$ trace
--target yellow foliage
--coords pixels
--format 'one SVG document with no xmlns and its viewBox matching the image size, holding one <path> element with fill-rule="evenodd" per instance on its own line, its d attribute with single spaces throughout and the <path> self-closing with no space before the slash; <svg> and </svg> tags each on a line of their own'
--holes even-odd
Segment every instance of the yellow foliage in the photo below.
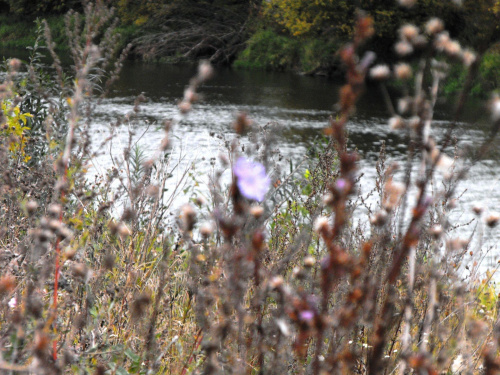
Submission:
<svg viewBox="0 0 500 375">
<path fill-rule="evenodd" d="M 25 154 L 25 149 L 28 139 L 26 133 L 31 129 L 26 126 L 27 122 L 27 119 L 33 117 L 30 113 L 22 113 L 18 104 L 14 106 L 10 100 L 3 100 L 1 103 L 1 107 L 2 111 L 5 116 L 4 122 L 0 134 L 4 137 L 8 139 L 9 149 L 14 156 L 20 156 L 24 162 L 29 161 L 31 157 Z"/>
<path fill-rule="evenodd" d="M 294 36 L 301 36 L 311 32 L 318 31 L 328 24 L 334 25 L 340 30 L 346 30 L 351 31 L 351 27 L 347 23 L 332 19 L 337 15 L 341 14 L 345 15 L 352 6 L 345 1 L 331 0 L 271 0 L 263 3 L 263 15 L 272 19 L 280 25 L 287 31 Z"/>
</svg>

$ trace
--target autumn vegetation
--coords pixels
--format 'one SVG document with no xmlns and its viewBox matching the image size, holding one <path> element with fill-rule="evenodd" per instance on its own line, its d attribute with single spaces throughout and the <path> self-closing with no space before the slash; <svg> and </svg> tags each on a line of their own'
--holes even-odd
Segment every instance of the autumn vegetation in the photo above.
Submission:
<svg viewBox="0 0 500 375">
<path fill-rule="evenodd" d="M 425 13 L 440 2 L 401 0 L 384 8 L 367 1 L 365 10 L 351 8 L 350 2 L 309 1 L 231 2 L 172 2 L 158 10 L 154 3 L 119 1 L 115 13 L 103 2 L 87 3 L 64 17 L 70 67 L 63 66 L 48 22 L 39 21 L 29 60 L 6 59 L 0 87 L 0 372 L 8 374 L 338 374 L 500 374 L 500 339 L 496 269 L 486 270 L 480 265 L 486 251 L 457 229 L 449 215 L 456 205 L 457 189 L 471 168 L 489 152 L 500 128 L 500 98 L 492 94 L 487 107 L 491 114 L 490 136 L 467 153 L 456 146 L 458 122 L 494 43 L 498 25 L 493 22 L 480 22 L 469 37 L 477 38 L 473 46 L 464 46 L 467 27 L 461 28 L 447 18 L 482 11 L 482 1 L 472 9 L 449 4 L 442 9 L 443 20 Z M 149 46 L 161 49 L 161 39 L 146 33 L 136 39 L 142 43 L 122 48 L 122 23 L 133 23 L 142 30 L 175 14 L 161 31 L 178 50 L 163 49 L 166 58 L 183 51 L 191 60 L 202 56 L 217 61 L 252 61 L 252 38 L 276 39 L 286 44 L 332 43 L 344 81 L 335 108 L 323 127 L 327 141 L 307 170 L 282 172 L 273 141 L 276 135 L 272 125 L 254 123 L 249 114 L 239 113 L 227 130 L 231 135 L 224 152 L 214 160 L 206 195 L 180 196 L 181 206 L 165 187 L 173 172 L 183 175 L 169 155 L 176 142 L 176 126 L 197 106 L 205 85 L 215 73 L 213 64 L 203 59 L 177 104 L 179 116 L 164 119 L 155 153 L 144 159 L 134 144 L 134 127 L 127 127 L 129 141 L 106 174 L 89 179 L 92 158 L 107 151 L 117 131 L 134 122 L 145 97 L 139 96 L 127 116 L 113 118 L 104 137 L 92 138 L 95 105 L 109 92 L 127 56 Z M 365 227 L 355 226 L 353 218 L 364 198 L 359 194 L 359 154 L 347 144 L 350 121 L 367 84 L 377 84 L 386 100 L 389 127 L 407 141 L 406 160 L 401 166 L 389 161 L 382 145 L 376 169 L 376 206 L 369 210 Z M 443 136 L 434 135 L 433 119 L 442 84 L 454 69 L 464 75 L 448 128 Z M 201 25 L 214 32 L 224 30 L 231 37 L 212 50 L 194 48 L 191 38 L 199 23 L 189 22 L 189 17 L 207 20 Z M 484 207 L 474 207 L 475 223 L 484 234 L 496 232 L 500 216 Z M 38 11 L 62 12 L 73 3 L 42 2 Z M 10 11 L 28 17 L 27 1 L 11 2 Z M 221 19 L 232 18 L 227 24 L 215 22 L 209 12 L 218 7 Z M 329 19 L 327 14 L 341 9 L 348 18 Z M 391 98 L 391 84 L 401 88 L 402 96 Z M 496 18 L 495 2 L 482 16 Z M 240 27 L 256 16 L 260 25 Z M 370 50 L 391 40 L 392 47 Z M 395 18 L 383 24 L 384 15 Z M 458 28 L 447 32 L 447 24 Z"/>
</svg>

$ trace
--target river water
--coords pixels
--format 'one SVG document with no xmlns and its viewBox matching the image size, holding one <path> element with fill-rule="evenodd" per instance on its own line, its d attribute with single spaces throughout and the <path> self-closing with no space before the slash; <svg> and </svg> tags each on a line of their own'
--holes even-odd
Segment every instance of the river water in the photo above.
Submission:
<svg viewBox="0 0 500 375">
<path fill-rule="evenodd" d="M 310 150 L 317 146 L 338 98 L 339 82 L 325 78 L 306 77 L 288 73 L 219 69 L 213 78 L 199 89 L 203 99 L 194 105 L 192 110 L 185 118 L 179 115 L 177 105 L 189 80 L 196 72 L 196 66 L 173 66 L 127 62 L 109 97 L 97 106 L 93 130 L 97 141 L 109 133 L 110 124 L 132 111 L 135 99 L 143 92 L 147 100 L 140 106 L 141 110 L 131 124 L 120 128 L 111 148 L 93 161 L 93 167 L 97 173 L 104 173 L 111 165 L 110 153 L 119 160 L 128 141 L 128 128 L 134 128 L 141 148 L 151 155 L 156 150 L 163 135 L 161 124 L 166 119 L 176 119 L 180 122 L 173 129 L 173 159 L 181 160 L 181 170 L 189 165 L 193 170 L 193 177 L 198 183 L 197 194 L 206 194 L 211 160 L 226 150 L 222 138 L 231 139 L 235 137 L 231 125 L 236 113 L 244 110 L 256 125 L 266 125 L 279 130 L 276 146 L 284 157 L 282 161 L 283 169 L 287 170 L 291 160 L 295 164 L 312 162 Z M 375 166 L 382 143 L 386 144 L 388 163 L 395 161 L 404 164 L 408 140 L 403 135 L 390 131 L 387 122 L 389 116 L 378 88 L 367 89 L 347 127 L 351 146 L 356 148 L 361 156 L 359 165 L 361 194 L 366 194 L 373 188 L 376 174 Z M 461 182 L 457 191 L 461 195 L 452 217 L 454 224 L 464 224 L 474 219 L 471 207 L 481 205 L 492 211 L 500 211 L 500 175 L 498 142 L 488 157 L 471 169 L 467 180 Z M 464 117 L 456 132 L 459 150 L 479 145 L 488 135 L 489 117 L 485 104 L 476 102 L 467 106 Z M 494 266 L 500 257 L 497 247 L 500 229 L 484 229 L 483 269 Z M 448 124 L 453 103 L 439 103 L 435 114 L 434 133 L 439 141 Z M 367 209 L 360 209 L 356 215 L 357 225 L 367 226 Z M 466 237 L 476 228 L 474 223 L 456 230 L 456 236 Z M 188 197 L 181 192 L 176 199 L 180 203 L 187 201 Z M 374 196 L 366 200 L 374 209 L 377 201 Z M 173 175 L 172 184 L 180 179 L 179 175 Z M 438 178 L 435 186 L 439 187 L 443 181 Z M 193 185 L 193 179 L 186 186 Z"/>
</svg>

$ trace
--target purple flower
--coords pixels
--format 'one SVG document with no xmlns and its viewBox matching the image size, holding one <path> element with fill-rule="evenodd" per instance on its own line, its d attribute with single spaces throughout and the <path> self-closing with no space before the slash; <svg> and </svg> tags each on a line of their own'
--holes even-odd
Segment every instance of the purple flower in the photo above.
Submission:
<svg viewBox="0 0 500 375">
<path fill-rule="evenodd" d="M 310 310 L 304 310 L 299 313 L 299 316 L 300 320 L 308 322 L 311 321 L 314 317 L 314 312 Z"/>
<path fill-rule="evenodd" d="M 260 202 L 264 199 L 265 195 L 268 191 L 270 186 L 270 179 L 267 175 L 264 167 L 261 163 L 255 162 L 243 157 L 240 157 L 235 164 L 233 171 L 237 179 L 237 185 L 242 195 L 247 198 L 256 200 Z"/>
</svg>

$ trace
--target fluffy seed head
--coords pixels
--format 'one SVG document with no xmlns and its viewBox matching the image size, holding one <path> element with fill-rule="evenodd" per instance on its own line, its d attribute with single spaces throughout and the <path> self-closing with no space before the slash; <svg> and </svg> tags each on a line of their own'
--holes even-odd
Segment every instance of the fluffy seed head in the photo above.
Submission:
<svg viewBox="0 0 500 375">
<path fill-rule="evenodd" d="M 426 23 L 425 27 L 426 33 L 430 35 L 434 35 L 439 33 L 444 30 L 444 24 L 442 20 L 438 18 L 432 18 Z"/>
<path fill-rule="evenodd" d="M 496 122 L 500 120 L 500 97 L 496 96 L 491 100 L 490 105 L 491 117 L 493 122 Z"/>
<path fill-rule="evenodd" d="M 313 267 L 316 262 L 316 259 L 312 256 L 308 256 L 304 258 L 304 266 L 307 267 Z"/>
<path fill-rule="evenodd" d="M 213 228 L 212 224 L 207 222 L 208 223 L 203 223 L 200 227 L 200 234 L 204 237 L 209 237 L 213 232 Z"/>
<path fill-rule="evenodd" d="M 453 40 L 449 40 L 448 42 L 444 44 L 444 51 L 449 55 L 453 57 L 460 56 L 462 51 L 461 48 L 460 43 L 459 45 L 458 41 Z"/>
<path fill-rule="evenodd" d="M 209 62 L 207 61 L 202 61 L 199 66 L 198 71 L 198 78 L 202 81 L 209 79 L 213 76 L 214 72 L 213 68 Z"/>
<path fill-rule="evenodd" d="M 397 130 L 402 129 L 405 127 L 405 123 L 403 119 L 399 116 L 396 115 L 396 116 L 391 117 L 389 121 L 389 126 L 391 130 Z"/>
<path fill-rule="evenodd" d="M 475 61 L 476 59 L 476 55 L 471 51 L 467 49 L 465 50 L 464 50 L 461 57 L 463 62 L 466 67 L 470 67 Z"/>
<path fill-rule="evenodd" d="M 400 63 L 400 64 L 395 65 L 394 69 L 396 77 L 401 80 L 406 80 L 412 77 L 412 70 L 409 64 L 404 63 Z"/>
<path fill-rule="evenodd" d="M 390 76 L 390 70 L 388 66 L 386 65 L 377 65 L 371 69 L 370 70 L 370 77 L 375 80 L 385 80 L 389 78 Z"/>
<path fill-rule="evenodd" d="M 419 35 L 419 28 L 412 24 L 407 24 L 403 26 L 402 26 L 399 31 L 400 35 L 403 40 L 412 41 L 415 37 Z"/>
<path fill-rule="evenodd" d="M 394 48 L 395 48 L 396 53 L 401 56 L 407 56 L 413 53 L 413 47 L 409 42 L 405 41 L 401 41 L 397 43 L 396 43 Z"/>
<path fill-rule="evenodd" d="M 264 212 L 264 208 L 261 206 L 252 206 L 250 209 L 250 214 L 256 219 L 261 217 Z"/>
<path fill-rule="evenodd" d="M 329 221 L 327 217 L 321 216 L 317 218 L 314 223 L 313 228 L 315 232 L 320 233 L 324 231 L 328 231 L 329 227 Z"/>
</svg>

